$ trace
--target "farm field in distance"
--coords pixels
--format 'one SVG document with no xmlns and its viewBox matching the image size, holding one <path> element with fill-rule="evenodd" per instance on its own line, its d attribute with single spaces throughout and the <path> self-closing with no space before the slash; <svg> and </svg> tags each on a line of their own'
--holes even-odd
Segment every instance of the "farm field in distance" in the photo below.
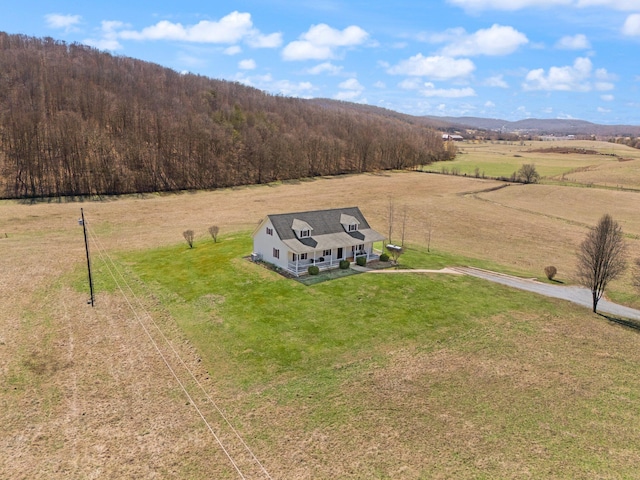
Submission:
<svg viewBox="0 0 640 480">
<path fill-rule="evenodd" d="M 358 205 L 375 229 L 385 233 L 389 198 L 410 213 L 406 236 L 411 247 L 400 262 L 415 268 L 470 263 L 524 276 L 542 278 L 545 265 L 556 265 L 560 282 L 575 283 L 575 251 L 588 230 L 605 213 L 611 213 L 627 234 L 631 258 L 640 257 L 640 224 L 636 207 L 639 193 L 610 188 L 563 186 L 550 162 L 551 181 L 542 185 L 509 185 L 491 180 L 410 172 L 388 172 L 182 194 L 133 196 L 97 201 L 25 204 L 0 201 L 0 299 L 0 348 L 2 420 L 0 475 L 9 478 L 239 478 L 229 461 L 168 370 L 149 338 L 168 339 L 273 478 L 629 478 L 640 469 L 640 418 L 637 414 L 640 336 L 582 308 L 467 278 L 430 275 L 356 275 L 307 287 L 244 260 L 251 250 L 250 231 L 268 213 Z M 90 226 L 97 293 L 96 308 L 88 307 L 83 237 L 77 221 L 82 206 Z M 609 288 L 610 298 L 638 308 L 640 303 L 629 272 Z M 623 164 L 628 188 L 640 185 L 637 160 L 621 162 L 605 155 L 597 168 L 607 175 Z M 227 429 L 202 394 L 193 398 L 231 446 L 230 452 L 248 464 Z M 119 269 L 134 293 L 148 315 L 134 315 L 109 272 Z M 189 250 L 181 236 L 186 228 L 196 231 L 195 249 Z M 215 245 L 206 232 L 213 223 L 221 228 L 221 241 Z M 510 156 L 516 166 L 532 162 L 545 175 L 542 161 Z M 428 223 L 432 229 L 431 254 L 424 251 Z M 583 167 L 578 158 L 569 169 Z"/>
<path fill-rule="evenodd" d="M 560 141 L 524 141 L 518 142 L 465 142 L 457 143 L 459 154 L 453 162 L 439 162 L 426 166 L 425 170 L 439 172 L 446 171 L 450 173 L 455 169 L 462 175 L 473 176 L 478 173 L 487 177 L 504 177 L 508 178 L 524 164 L 534 164 L 542 177 L 542 183 L 551 183 L 604 186 L 611 188 L 621 188 L 640 189 L 638 181 L 640 174 L 640 150 L 612 143 L 576 140 Z"/>
</svg>

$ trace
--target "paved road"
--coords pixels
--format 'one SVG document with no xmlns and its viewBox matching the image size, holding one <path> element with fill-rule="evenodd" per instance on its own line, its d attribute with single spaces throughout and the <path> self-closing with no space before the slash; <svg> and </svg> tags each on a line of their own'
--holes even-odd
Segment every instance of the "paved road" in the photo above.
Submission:
<svg viewBox="0 0 640 480">
<path fill-rule="evenodd" d="M 592 309 L 592 299 L 590 290 L 583 287 L 553 285 L 531 280 L 469 267 L 461 268 L 454 269 L 465 274 L 509 286 L 514 288 L 534 292 L 545 296 L 563 299 Z M 640 320 L 640 310 L 638 310 L 613 303 L 602 298 L 598 303 L 598 312 L 611 314 L 620 317 L 637 320 Z"/>
</svg>

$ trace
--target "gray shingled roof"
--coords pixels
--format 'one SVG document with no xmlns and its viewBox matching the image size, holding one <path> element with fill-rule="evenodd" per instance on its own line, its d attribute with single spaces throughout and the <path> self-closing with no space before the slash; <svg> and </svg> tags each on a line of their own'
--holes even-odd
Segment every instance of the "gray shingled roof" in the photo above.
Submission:
<svg viewBox="0 0 640 480">
<path fill-rule="evenodd" d="M 291 248 L 294 252 L 301 253 L 338 247 L 345 247 L 356 244 L 384 240 L 383 236 L 371 228 L 358 207 L 350 207 L 335 209 L 267 215 L 281 240 Z M 312 229 L 310 237 L 299 240 L 292 228 L 294 220 L 306 222 Z M 358 231 L 346 232 L 340 221 L 343 214 L 353 216 L 359 223 Z"/>
</svg>

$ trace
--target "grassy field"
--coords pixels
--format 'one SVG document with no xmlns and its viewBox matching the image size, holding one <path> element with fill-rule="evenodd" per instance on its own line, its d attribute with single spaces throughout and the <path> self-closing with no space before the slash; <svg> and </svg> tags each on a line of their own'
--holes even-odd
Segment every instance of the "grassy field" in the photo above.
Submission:
<svg viewBox="0 0 640 480">
<path fill-rule="evenodd" d="M 579 141 L 558 141 L 554 142 L 524 141 L 522 142 L 466 142 L 458 144 L 459 154 L 453 162 L 437 162 L 426 167 L 430 171 L 451 173 L 455 168 L 461 175 L 474 176 L 478 173 L 491 178 L 503 177 L 508 178 L 524 164 L 534 164 L 544 183 L 554 183 L 605 186 L 611 188 L 631 188 L 640 189 L 637 180 L 640 176 L 640 150 L 605 142 Z M 570 153 L 560 153 L 552 149 L 568 149 Z M 585 153 L 578 153 L 582 149 Z"/>
<path fill-rule="evenodd" d="M 385 213 L 389 200 L 411 212 L 406 235 L 412 247 L 400 260 L 408 267 L 438 268 L 454 264 L 472 264 L 537 278 L 546 264 L 557 265 L 561 282 L 574 283 L 575 251 L 587 230 L 604 213 L 611 213 L 627 234 L 632 257 L 640 256 L 636 192 L 548 185 L 510 186 L 484 179 L 397 172 L 185 194 L 135 196 L 97 201 L 24 204 L 0 201 L 0 366 L 3 433 L 0 437 L 0 478 L 239 478 L 228 459 L 192 406 L 195 401 L 237 458 L 244 457 L 208 399 L 214 399 L 274 478 L 633 478 L 640 467 L 640 419 L 636 410 L 640 336 L 578 307 L 462 277 L 431 275 L 388 276 L 359 274 L 310 286 L 287 280 L 242 258 L 251 252 L 249 233 L 266 213 L 359 205 L 374 228 L 386 231 Z M 98 294 L 95 309 L 88 306 L 82 230 L 76 221 L 83 206 L 92 232 L 92 249 Z M 628 275 L 612 284 L 608 295 L 635 307 L 639 304 Z M 194 401 L 187 399 L 167 365 L 184 377 L 175 351 L 196 376 L 183 381 Z M 223 241 L 215 245 L 205 232 L 212 223 L 220 226 Z M 195 249 L 188 249 L 181 233 L 189 227 L 197 232 Z M 112 279 L 108 253 L 128 285 Z M 432 253 L 423 252 L 428 222 L 432 227 Z M 247 478 L 266 478 L 254 469 Z"/>
<path fill-rule="evenodd" d="M 234 417 L 239 418 L 267 462 L 285 459 L 286 478 L 420 478 L 549 476 L 572 477 L 604 476 L 613 469 L 619 476 L 630 476 L 640 465 L 640 450 L 633 446 L 640 427 L 640 419 L 632 413 L 638 392 L 628 383 L 635 375 L 630 353 L 638 341 L 638 334 L 613 328 L 617 341 L 622 341 L 623 352 L 605 348 L 602 339 L 591 338 L 599 320 L 566 305 L 465 277 L 434 275 L 358 275 L 307 287 L 240 259 L 250 246 L 245 235 L 190 250 L 181 245 L 123 258 L 162 302 L 205 361 L 208 372 L 216 372 L 218 388 L 235 392 Z M 463 259 L 439 255 L 435 261 L 422 251 L 410 250 L 403 260 L 406 267 L 434 267 L 469 263 Z M 291 437 L 300 440 L 312 435 L 311 447 L 288 458 Z M 317 463 L 314 458 L 332 457 L 334 461 Z M 606 363 L 606 373 L 594 375 Z"/>
</svg>

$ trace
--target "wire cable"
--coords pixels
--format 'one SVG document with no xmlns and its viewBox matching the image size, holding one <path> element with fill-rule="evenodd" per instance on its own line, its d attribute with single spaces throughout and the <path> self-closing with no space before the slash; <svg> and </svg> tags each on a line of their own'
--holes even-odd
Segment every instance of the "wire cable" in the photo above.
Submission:
<svg viewBox="0 0 640 480">
<path fill-rule="evenodd" d="M 163 353 L 155 340 L 133 306 L 105 258 L 105 255 L 124 281 L 123 275 L 117 269 L 113 261 L 99 243 L 93 231 L 89 229 L 92 239 L 98 250 L 98 252 L 108 271 L 139 324 L 146 334 L 159 355 L 187 398 L 203 421 L 208 429 L 219 445 L 241 478 L 246 479 L 240 468 L 227 449 L 192 397 Z M 196 378 L 184 363 L 173 347 L 171 348 L 185 366 L 193 378 Z M 143 308 L 146 315 L 151 319 L 153 324 L 159 329 L 147 311 Z M 133 292 L 131 288 L 125 280 L 128 289 Z M 140 302 L 134 294 L 134 297 L 140 305 Z M 197 382 L 201 389 L 204 388 Z M 248 448 L 243 440 L 242 443 Z M 168 341 L 164 335 L 165 341 Z M 264 471 L 264 467 L 260 464 Z"/>
</svg>

